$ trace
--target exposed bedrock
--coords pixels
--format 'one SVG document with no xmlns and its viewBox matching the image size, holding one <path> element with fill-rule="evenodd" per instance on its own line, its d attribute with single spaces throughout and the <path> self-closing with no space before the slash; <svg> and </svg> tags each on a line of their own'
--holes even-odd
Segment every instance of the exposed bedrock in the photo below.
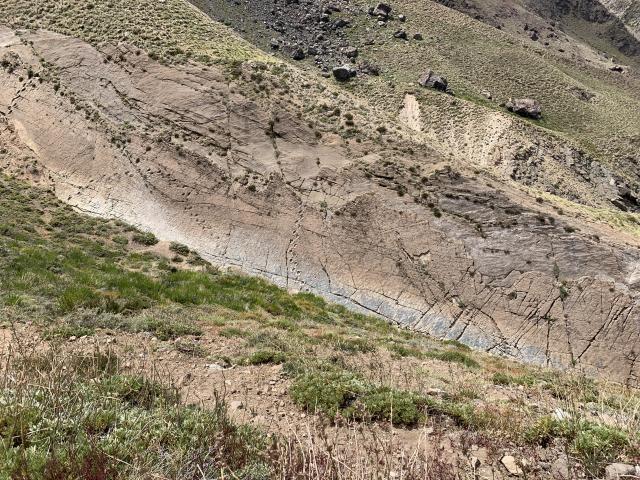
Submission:
<svg viewBox="0 0 640 480">
<path fill-rule="evenodd" d="M 596 235 L 593 227 L 563 215 L 494 180 L 455 172 L 426 149 L 416 153 L 423 163 L 421 176 L 401 162 L 387 162 L 394 155 L 378 147 L 377 153 L 353 150 L 340 138 L 317 139 L 312 129 L 288 109 L 279 110 L 276 124 L 272 113 L 234 88 L 220 71 L 192 66 L 168 67 L 118 46 L 126 61 L 105 63 L 106 55 L 119 56 L 115 46 L 99 51 L 80 41 L 44 32 L 28 36 L 34 45 L 23 44 L 12 32 L 0 30 L 0 55 L 14 51 L 22 64 L 12 73 L 0 69 L 0 165 L 8 172 L 25 172 L 54 188 L 58 196 L 79 209 L 96 215 L 117 217 L 153 231 L 161 237 L 189 244 L 214 264 L 236 267 L 291 289 L 308 290 L 367 313 L 374 313 L 412 329 L 460 341 L 473 347 L 537 364 L 565 367 L 575 365 L 637 385 L 636 351 L 640 334 L 638 287 L 640 279 L 640 255 L 637 248 L 620 241 L 613 233 Z M 19 79 L 21 69 L 39 65 L 38 56 L 55 67 L 57 81 L 40 83 L 35 77 Z"/>
</svg>

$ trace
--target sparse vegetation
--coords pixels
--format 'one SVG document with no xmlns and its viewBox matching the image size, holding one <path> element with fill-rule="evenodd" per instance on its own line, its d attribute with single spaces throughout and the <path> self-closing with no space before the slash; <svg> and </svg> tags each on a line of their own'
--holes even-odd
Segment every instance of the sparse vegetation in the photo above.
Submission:
<svg viewBox="0 0 640 480">
<path fill-rule="evenodd" d="M 150 253 L 135 253 L 136 245 L 102 240 L 130 234 L 130 228 L 122 223 L 84 217 L 73 212 L 45 192 L 12 180 L 2 178 L 0 201 L 0 264 L 6 273 L 0 281 L 1 312 L 16 325 L 34 321 L 46 343 L 82 345 L 94 335 L 145 334 L 193 362 L 228 356 L 220 368 L 282 368 L 291 401 L 308 413 L 342 424 L 352 422 L 369 426 L 391 423 L 397 428 L 446 425 L 478 433 L 496 433 L 511 441 L 548 449 L 563 445 L 591 476 L 599 474 L 606 462 L 637 455 L 638 439 L 634 426 L 619 431 L 584 415 L 579 408 L 569 409 L 571 417 L 554 420 L 552 408 L 522 413 L 515 404 L 488 405 L 482 400 L 481 390 L 496 385 L 516 391 L 538 391 L 553 407 L 604 402 L 595 381 L 554 372 L 504 369 L 486 371 L 493 363 L 456 341 L 439 342 L 394 328 L 381 319 L 355 314 L 308 293 L 291 294 L 255 278 L 220 273 L 209 267 L 198 271 L 170 268 L 166 259 Z M 201 411 L 185 408 L 169 390 L 133 376 L 111 370 L 88 383 L 73 372 L 74 387 L 65 393 L 104 413 L 103 424 L 112 426 L 110 409 L 120 412 L 132 408 L 153 426 L 159 417 L 169 422 L 162 430 L 149 429 L 147 442 L 173 431 L 182 422 L 215 422 L 206 428 L 231 428 L 231 436 L 253 451 L 247 463 L 227 464 L 228 469 L 277 469 L 263 448 L 266 437 L 257 431 L 244 438 L 243 427 L 232 426 L 221 407 Z M 69 475 L 77 475 L 86 463 L 69 464 L 67 447 L 85 452 L 94 463 L 106 458 L 104 465 L 126 479 L 134 467 L 139 473 L 153 463 L 157 471 L 178 473 L 193 464 L 180 454 L 171 461 L 146 462 L 159 452 L 145 443 L 127 444 L 128 453 L 110 449 L 112 435 L 133 435 L 135 427 L 125 424 L 99 437 L 72 435 L 53 457 Z M 30 440 L 29 465 L 20 463 L 22 445 L 9 447 L 7 471 L 36 474 L 44 451 L 44 437 L 39 433 Z M 607 401 L 607 408 L 627 412 L 635 403 Z M 213 353 L 210 342 L 211 335 L 229 346 L 227 351 Z M 450 391 L 441 393 L 425 389 L 424 381 L 437 381 Z M 453 372 L 475 386 L 454 383 L 445 372 Z M 103 387 L 114 398 L 101 410 Z M 414 365 L 416 361 L 439 373 L 428 375 Z M 112 464 L 105 452 L 132 465 Z M 40 386 L 20 386 L 37 397 Z M 204 430 L 204 438 L 210 440 L 217 430 Z M 518 422 L 504 422 L 505 417 L 520 415 Z M 192 459 L 197 457 L 201 443 L 195 442 Z M 403 374 L 384 371 L 388 368 L 402 368 Z M 36 415 L 48 416 L 48 406 Z M 182 439 L 170 447 L 180 448 Z"/>
</svg>

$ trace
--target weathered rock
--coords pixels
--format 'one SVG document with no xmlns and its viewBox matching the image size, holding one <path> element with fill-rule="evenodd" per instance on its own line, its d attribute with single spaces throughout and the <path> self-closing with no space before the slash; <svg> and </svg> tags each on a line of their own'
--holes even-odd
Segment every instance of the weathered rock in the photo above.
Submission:
<svg viewBox="0 0 640 480">
<path fill-rule="evenodd" d="M 392 7 L 390 5 L 381 2 L 377 4 L 377 5 L 373 10 L 373 15 L 378 16 L 388 17 L 392 11 Z"/>
<path fill-rule="evenodd" d="M 508 110 L 521 116 L 528 117 L 534 119 L 540 119 L 542 116 L 542 108 L 540 104 L 536 100 L 528 98 L 522 99 L 511 99 L 506 103 L 506 107 Z"/>
<path fill-rule="evenodd" d="M 523 474 L 523 471 L 516 461 L 515 457 L 510 455 L 506 455 L 502 457 L 501 462 L 506 469 L 510 475 L 519 476 Z"/>
<path fill-rule="evenodd" d="M 357 72 L 351 65 L 346 64 L 339 67 L 335 67 L 332 71 L 335 78 L 339 81 L 347 81 L 353 77 L 356 76 Z"/>
<path fill-rule="evenodd" d="M 393 37 L 395 38 L 407 40 L 408 36 L 405 30 L 400 29 L 395 32 L 394 31 Z"/>
<path fill-rule="evenodd" d="M 555 222 L 539 223 L 539 212 L 522 204 L 522 192 L 483 177 L 474 178 L 446 169 L 424 177 L 435 205 L 411 202 L 363 172 L 341 140 L 317 140 L 313 128 L 299 118 L 297 103 L 283 102 L 276 127 L 282 175 L 266 175 L 277 165 L 271 139 L 264 137 L 274 113 L 255 99 L 239 93 L 230 95 L 225 71 L 214 66 L 205 71 L 193 64 L 174 69 L 143 55 L 130 57 L 134 63 L 104 63 L 105 55 L 119 56 L 119 46 L 105 46 L 99 51 L 81 41 L 50 33 L 23 32 L 28 46 L 0 27 L 0 31 L 27 65 L 37 66 L 43 57 L 58 72 L 61 87 L 83 105 L 102 105 L 104 113 L 96 124 L 70 103 L 61 102 L 50 84 L 21 90 L 18 108 L 10 109 L 13 93 L 0 99 L 8 128 L 0 129 L 0 143 L 17 149 L 2 161 L 23 169 L 22 159 L 34 159 L 49 173 L 57 195 L 78 208 L 106 217 L 117 217 L 155 232 L 160 237 L 185 243 L 218 266 L 238 268 L 247 273 L 263 276 L 283 287 L 314 292 L 334 301 L 437 337 L 456 338 L 470 346 L 541 365 L 568 366 L 579 356 L 581 368 L 636 385 L 640 374 L 640 365 L 633 360 L 640 332 L 637 318 L 640 311 L 639 251 L 603 230 L 597 240 L 591 240 L 589 224 L 577 218 L 546 212 Z M 292 180 L 319 181 L 319 188 L 334 188 L 341 201 L 331 208 L 331 217 L 313 201 L 300 203 L 305 191 Z M 230 163 L 234 172 L 260 172 L 267 188 L 252 192 L 228 176 Z M 109 140 L 124 119 L 138 119 L 125 152 Z M 165 124 L 186 137 L 180 154 L 168 145 L 151 143 L 148 139 L 166 135 Z M 314 163 L 307 167 L 305 158 L 319 157 L 334 170 L 326 180 L 319 179 Z M 0 69 L 0 78 L 9 93 L 23 88 L 17 76 Z M 411 143 L 424 162 L 440 162 L 442 157 Z M 413 173 L 400 169 L 393 178 L 412 189 Z M 567 283 L 567 299 L 559 299 L 555 269 Z M 564 228 L 571 223 L 587 231 L 568 235 Z M 525 151 L 517 162 L 538 161 L 538 157 Z M 374 159 L 369 168 L 383 173 L 382 162 Z M 248 79 L 252 66 L 248 63 L 241 66 L 243 76 Z M 114 88 L 102 88 L 100 81 L 108 77 Z M 203 156 L 202 145 L 211 145 L 212 154 Z M 578 154 L 570 159 L 578 164 L 588 160 Z M 550 322 L 531 312 L 549 312 Z M 353 279 L 366 278 L 366 288 Z M 373 143 L 363 147 L 378 152 Z M 140 159 L 132 170 L 131 159 Z"/>
<path fill-rule="evenodd" d="M 437 90 L 446 92 L 448 87 L 448 83 L 447 78 L 437 74 L 431 70 L 427 70 L 418 80 L 419 85 L 426 88 L 433 88 Z"/>
<path fill-rule="evenodd" d="M 363 73 L 369 75 L 377 76 L 380 75 L 380 67 L 367 61 L 363 61 L 359 66 L 359 70 Z"/>
<path fill-rule="evenodd" d="M 638 472 L 636 466 L 628 464 L 620 463 L 613 463 L 615 464 L 608 465 L 605 470 L 605 480 L 619 480 L 635 478 L 640 478 L 640 472 Z"/>
<path fill-rule="evenodd" d="M 297 48 L 293 50 L 291 54 L 291 58 L 298 61 L 302 60 L 306 58 L 306 56 L 302 48 Z"/>
<path fill-rule="evenodd" d="M 418 33 L 414 33 L 413 38 L 415 40 L 419 41 L 423 40 L 423 35 L 421 33 L 417 32 Z"/>
<path fill-rule="evenodd" d="M 345 55 L 349 58 L 355 58 L 358 56 L 359 52 L 357 48 L 355 47 L 349 47 L 344 50 Z"/>
<path fill-rule="evenodd" d="M 566 480 L 570 478 L 570 474 L 568 462 L 566 455 L 562 455 L 552 463 L 550 467 L 550 474 L 554 480 Z"/>
</svg>

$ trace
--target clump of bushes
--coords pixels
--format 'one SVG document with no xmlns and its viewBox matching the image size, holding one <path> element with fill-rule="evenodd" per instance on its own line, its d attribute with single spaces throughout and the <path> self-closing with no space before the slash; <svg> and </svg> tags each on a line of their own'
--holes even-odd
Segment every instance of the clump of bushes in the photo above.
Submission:
<svg viewBox="0 0 640 480">
<path fill-rule="evenodd" d="M 175 388 L 140 376 L 124 375 L 119 369 L 117 358 L 105 355 L 77 356 L 62 355 L 52 352 L 42 356 L 19 358 L 7 367 L 9 371 L 0 384 L 0 448 L 3 460 L 0 466 L 0 478 L 144 478 L 149 477 L 182 478 L 189 472 L 197 472 L 204 478 L 268 478 L 272 467 L 267 452 L 268 440 L 265 435 L 247 426 L 238 426 L 231 421 L 223 403 L 218 403 L 210 410 L 187 406 L 182 402 Z M 252 475 L 259 471 L 265 474 Z"/>
<path fill-rule="evenodd" d="M 255 352 L 254 352 L 247 357 L 243 363 L 250 365 L 279 364 L 283 364 L 287 359 L 287 355 L 283 352 L 274 350 L 260 350 Z"/>
<path fill-rule="evenodd" d="M 463 352 L 452 350 L 447 350 L 445 351 L 430 351 L 425 353 L 425 356 L 443 361 L 449 362 L 458 363 L 470 368 L 477 368 L 480 366 L 478 362 L 472 358 L 467 354 Z"/>
<path fill-rule="evenodd" d="M 153 233 L 149 232 L 137 232 L 132 237 L 134 241 L 139 244 L 147 246 L 151 246 L 156 245 L 159 241 Z"/>
<path fill-rule="evenodd" d="M 190 251 L 189 247 L 183 244 L 176 242 L 171 242 L 169 247 L 170 251 L 171 251 L 179 255 L 185 256 L 185 257 L 189 255 Z"/>
<path fill-rule="evenodd" d="M 424 411 L 426 404 L 425 398 L 412 392 L 399 391 L 386 387 L 375 386 L 355 374 L 345 370 L 335 369 L 315 369 L 299 375 L 295 380 L 290 392 L 293 401 L 310 412 L 320 412 L 331 417 L 340 416 L 349 419 L 358 420 L 389 421 L 396 425 L 414 426 L 424 419 Z"/>
<path fill-rule="evenodd" d="M 614 461 L 623 455 L 637 456 L 640 452 L 640 446 L 637 439 L 633 442 L 628 433 L 620 429 L 596 423 L 577 417 L 569 417 L 565 419 L 559 419 L 552 416 L 546 416 L 541 418 L 524 432 L 524 439 L 528 442 L 546 447 L 556 440 L 564 443 L 566 448 L 582 465 L 590 478 L 597 478 L 602 475 L 606 465 Z"/>
</svg>

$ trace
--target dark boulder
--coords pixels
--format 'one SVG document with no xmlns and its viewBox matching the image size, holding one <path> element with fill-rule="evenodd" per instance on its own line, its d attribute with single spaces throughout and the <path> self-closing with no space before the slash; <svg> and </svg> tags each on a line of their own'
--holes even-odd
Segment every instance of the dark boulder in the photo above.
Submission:
<svg viewBox="0 0 640 480">
<path fill-rule="evenodd" d="M 393 34 L 394 38 L 407 40 L 408 37 L 406 31 L 402 30 L 398 30 Z"/>
<path fill-rule="evenodd" d="M 446 78 L 442 76 L 437 74 L 431 70 L 427 70 L 418 80 L 419 85 L 426 88 L 432 88 L 441 91 L 446 92 L 448 88 L 448 82 Z"/>
<path fill-rule="evenodd" d="M 347 81 L 353 77 L 357 75 L 355 68 L 350 65 L 345 64 L 345 65 L 339 67 L 335 67 L 332 72 L 337 81 Z"/>
<path fill-rule="evenodd" d="M 522 99 L 510 99 L 506 104 L 506 108 L 510 111 L 518 115 L 534 119 L 540 119 L 542 116 L 542 108 L 539 102 L 533 99 L 527 98 Z"/>
<path fill-rule="evenodd" d="M 392 11 L 392 7 L 390 5 L 381 2 L 377 4 L 377 5 L 373 10 L 373 15 L 378 16 L 388 17 Z"/>
<path fill-rule="evenodd" d="M 305 59 L 306 56 L 304 52 L 301 48 L 295 48 L 291 53 L 291 57 L 293 60 L 297 60 L 297 61 Z"/>
</svg>

